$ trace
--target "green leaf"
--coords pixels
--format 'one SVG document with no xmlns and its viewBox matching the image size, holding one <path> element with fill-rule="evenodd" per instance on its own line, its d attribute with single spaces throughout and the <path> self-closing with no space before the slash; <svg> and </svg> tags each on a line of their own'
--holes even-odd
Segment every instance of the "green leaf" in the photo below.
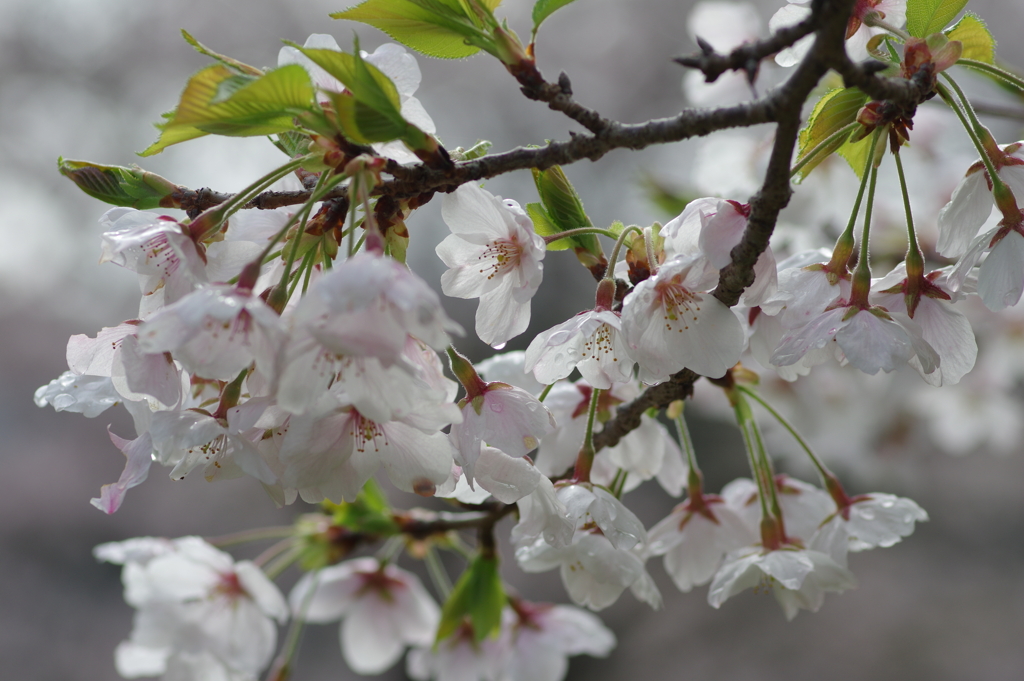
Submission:
<svg viewBox="0 0 1024 681">
<path fill-rule="evenodd" d="M 537 0 L 532 10 L 533 28 L 533 33 L 536 34 L 537 30 L 543 21 L 557 10 L 573 2 L 575 0 Z"/>
<path fill-rule="evenodd" d="M 397 533 L 398 528 L 392 517 L 388 503 L 382 492 L 375 482 L 371 479 L 359 493 L 354 502 L 343 502 L 339 504 L 326 503 L 326 508 L 332 512 L 334 525 L 345 527 L 354 532 L 388 536 Z"/>
<path fill-rule="evenodd" d="M 506 601 L 506 596 L 501 582 L 496 558 L 492 557 L 476 556 L 462 575 L 442 608 L 441 620 L 437 631 L 436 642 L 440 642 L 456 632 L 468 617 L 476 642 L 481 641 L 500 630 L 501 614 Z"/>
<path fill-rule="evenodd" d="M 868 154 L 872 151 L 871 147 L 872 135 L 868 136 L 856 142 L 852 143 L 847 142 L 838 150 L 838 154 L 846 160 L 854 171 L 858 178 L 862 178 L 865 166 L 868 158 Z"/>
<path fill-rule="evenodd" d="M 907 31 L 914 37 L 923 38 L 933 33 L 942 31 L 965 6 L 969 0 L 907 0 Z"/>
<path fill-rule="evenodd" d="M 262 70 L 216 52 L 208 48 L 197 40 L 182 28 L 181 32 L 184 38 L 196 51 L 217 61 L 228 67 L 236 69 L 240 72 L 255 76 L 263 75 Z"/>
<path fill-rule="evenodd" d="M 409 0 L 367 0 L 367 1 L 343 11 L 330 14 L 331 18 L 353 20 L 378 28 L 395 40 L 412 49 L 432 57 L 452 59 L 468 57 L 476 53 L 481 47 L 480 42 L 487 39 L 458 3 L 453 4 L 439 0 L 413 2 Z"/>
<path fill-rule="evenodd" d="M 527 213 L 533 222 L 535 232 L 541 236 L 554 236 L 562 231 L 553 223 L 541 203 L 528 203 L 526 207 Z M 547 250 L 554 251 L 565 250 L 575 245 L 570 238 L 554 240 L 546 245 Z"/>
<path fill-rule="evenodd" d="M 978 17 L 972 13 L 967 13 L 955 25 L 945 32 L 949 39 L 960 41 L 963 45 L 963 52 L 961 58 L 972 59 L 991 64 L 995 64 L 995 40 L 984 22 Z"/>
<path fill-rule="evenodd" d="M 175 201 L 170 197 L 180 188 L 160 176 L 137 167 L 106 166 L 83 161 L 66 160 L 58 158 L 58 171 L 73 182 L 84 192 L 92 197 L 116 206 L 125 206 L 143 210 L 161 207 L 175 207 Z"/>
<path fill-rule="evenodd" d="M 804 179 L 822 161 L 843 146 L 846 141 L 844 137 L 840 137 L 819 148 L 830 137 L 855 121 L 858 112 L 868 99 L 867 95 L 857 88 L 833 89 L 826 93 L 815 105 L 804 128 L 800 131 L 797 163 L 803 161 L 815 150 L 815 156 L 800 170 L 799 179 Z"/>
<path fill-rule="evenodd" d="M 176 109 L 165 122 L 156 126 L 162 131 L 159 140 L 140 154 L 146 156 L 158 153 L 169 145 L 208 134 L 217 134 L 229 136 L 262 136 L 294 129 L 293 117 L 299 112 L 310 110 L 315 106 L 314 90 L 307 73 L 302 66 L 294 64 L 275 69 L 258 78 L 239 74 L 234 69 L 218 64 L 203 69 L 190 78 Z"/>
<path fill-rule="evenodd" d="M 584 209 L 581 199 L 560 166 L 553 166 L 543 171 L 532 169 L 536 187 L 545 211 L 558 232 L 593 226 Z M 570 237 L 575 246 L 595 255 L 602 254 L 600 243 L 596 235 L 589 234 Z"/>
</svg>

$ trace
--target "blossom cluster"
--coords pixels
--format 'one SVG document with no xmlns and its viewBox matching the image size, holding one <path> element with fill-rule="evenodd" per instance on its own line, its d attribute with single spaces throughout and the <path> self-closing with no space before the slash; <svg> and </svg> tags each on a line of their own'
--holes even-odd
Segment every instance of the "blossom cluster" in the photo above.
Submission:
<svg viewBox="0 0 1024 681">
<path fill-rule="evenodd" d="M 1024 141 L 1000 147 L 980 122 L 970 132 L 982 156 L 940 200 L 935 233 L 919 235 L 907 203 L 907 257 L 880 277 L 870 263 L 886 210 L 875 194 L 887 141 L 906 190 L 901 154 L 915 114 L 868 100 L 835 138 L 859 162 L 857 198 L 820 189 L 837 175 L 836 162 L 813 158 L 833 137 L 802 146 L 794 175 L 823 166 L 806 184 L 820 187 L 782 216 L 776 238 L 751 258 L 740 298 L 724 302 L 721 285 L 749 252 L 761 205 L 738 173 L 692 199 L 665 225 L 594 228 L 561 170 L 534 168 L 541 203 L 521 205 L 465 180 L 410 193 L 374 194 L 386 172 L 399 181 L 415 166 L 444 174 L 470 152 L 447 153 L 415 94 L 421 78 L 415 59 L 398 44 L 346 55 L 328 35 L 281 49 L 278 70 L 309 86 L 310 108 L 279 125 L 306 125 L 274 139 L 293 159 L 250 191 L 182 219 L 122 205 L 102 215 L 102 260 L 137 273 L 141 295 L 137 317 L 67 342 L 68 371 L 36 392 L 36 403 L 94 417 L 121 403 L 133 418 L 134 436 L 109 435 L 127 460 L 120 479 L 103 487 L 92 505 L 113 514 L 157 462 L 178 481 L 198 469 L 209 482 L 245 476 L 256 479 L 276 505 L 321 504 L 316 520 L 302 519 L 259 559 L 240 562 L 201 539 L 138 539 L 98 546 L 97 558 L 122 566 L 126 601 L 138 610 L 133 631 L 115 654 L 123 677 L 254 679 L 272 663 L 280 624 L 340 622 L 341 655 L 357 674 L 380 674 L 406 656 L 407 673 L 416 680 L 558 681 L 573 654 L 608 655 L 616 638 L 594 615 L 626 592 L 657 609 L 663 598 L 647 565 L 656 556 L 681 592 L 709 584 L 707 600 L 715 608 L 747 588 L 772 590 L 787 619 L 822 606 L 825 594 L 854 588 L 848 553 L 895 545 L 929 515 L 912 500 L 881 492 L 851 495 L 772 403 L 795 403 L 798 386 L 778 397 L 778 386 L 832 383 L 839 366 L 857 377 L 916 372 L 928 389 L 968 382 L 979 354 L 970 312 L 978 301 L 993 312 L 1017 305 L 1024 290 L 1024 221 L 1015 196 L 1024 197 Z M 594 305 L 523 343 L 525 350 L 502 352 L 474 365 L 453 346 L 466 331 L 446 314 L 440 295 L 478 300 L 474 334 L 497 352 L 527 331 L 549 251 L 570 249 L 597 280 Z M 923 38 L 902 31 L 908 4 L 899 0 L 857 2 L 845 36 L 850 57 L 880 56 L 880 40 L 902 40 L 901 77 L 938 86 L 938 75 L 958 60 L 964 46 L 944 33 Z M 743 437 L 752 475 L 707 494 L 680 404 L 699 376 L 697 403 L 705 405 L 707 389 L 723 392 Z M 558 571 L 572 606 L 532 604 L 507 589 L 497 571 L 496 524 L 514 512 L 510 536 L 514 561 L 524 572 Z M 410 238 L 405 221 L 437 193 L 448 234 L 434 249 L 447 272 L 428 283 L 404 262 Z M 750 403 L 760 403 L 800 445 L 823 487 L 777 473 Z M 622 499 L 650 479 L 682 503 L 648 529 Z M 298 209 L 240 210 L 247 200 L 294 171 L 306 197 Z M 533 54 L 495 22 L 493 51 L 529 91 Z M 697 169 L 757 163 L 757 153 L 737 137 L 730 151 L 709 141 L 697 156 Z M 449 511 L 393 508 L 376 483 L 378 473 L 400 492 L 438 499 Z M 415 575 L 396 565 L 402 551 L 426 562 L 440 605 Z M 808 3 L 792 2 L 768 23 L 774 32 L 809 18 Z M 286 600 L 270 579 L 294 562 L 307 570 Z M 453 588 L 439 551 L 461 553 L 470 563 Z M 686 92 L 708 104 L 736 96 L 734 89 L 701 90 L 688 78 Z M 800 40 L 775 56 L 780 67 L 800 63 L 812 44 Z M 695 24 L 738 8 L 702 3 Z M 798 231 L 788 223 L 827 214 L 841 218 Z M 215 55 L 240 81 L 257 77 L 234 61 Z M 275 668 L 291 665 L 295 638 L 290 635 Z M 843 409 L 835 427 L 857 430 L 857 416 Z M 921 244 L 948 260 L 926 268 Z M 347 555 L 377 541 L 383 543 L 375 557 Z M 492 45 L 475 34 L 452 49 Z M 243 85 L 226 80 L 214 106 Z M 477 530 L 478 546 L 466 547 L 462 529 Z M 596 234 L 616 240 L 607 259 Z M 839 449 L 834 430 L 821 449 Z"/>
</svg>

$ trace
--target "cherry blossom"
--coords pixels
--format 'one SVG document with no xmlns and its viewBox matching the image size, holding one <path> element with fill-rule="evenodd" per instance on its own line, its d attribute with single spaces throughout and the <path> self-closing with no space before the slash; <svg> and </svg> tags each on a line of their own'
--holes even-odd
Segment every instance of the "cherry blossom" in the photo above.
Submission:
<svg viewBox="0 0 1024 681">
<path fill-rule="evenodd" d="M 267 376 L 273 375 L 276 355 L 284 337 L 280 319 L 261 299 L 249 290 L 227 285 L 214 285 L 199 289 L 160 311 L 140 326 L 137 333 L 141 350 L 148 353 L 170 352 L 188 371 L 204 378 L 230 380 L 255 361 L 258 368 Z"/>
<path fill-rule="evenodd" d="M 606 657 L 616 644 L 615 637 L 595 615 L 571 606 L 528 603 L 514 599 L 505 611 L 503 633 L 509 640 L 502 679 L 506 681 L 561 681 L 567 673 L 569 656 L 584 654 L 596 657 Z"/>
<path fill-rule="evenodd" d="M 754 543 L 758 536 L 740 513 L 722 498 L 716 495 L 698 495 L 677 506 L 670 515 L 651 528 L 648 537 L 648 551 L 652 556 L 664 555 L 665 569 L 681 591 L 686 592 L 711 580 L 728 552 Z"/>
<path fill-rule="evenodd" d="M 103 234 L 103 247 L 101 262 L 111 262 L 137 273 L 143 298 L 142 314 L 181 299 L 197 286 L 208 281 L 205 270 L 205 256 L 186 229 L 173 218 L 127 208 L 111 208 L 99 220 L 109 230 Z"/>
<path fill-rule="evenodd" d="M 406 646 L 428 646 L 432 643 L 440 617 L 440 610 L 416 576 L 391 564 L 382 564 L 372 558 L 359 558 L 308 573 L 296 584 L 289 597 L 293 616 L 310 622 L 321 623 L 342 620 L 340 631 L 341 650 L 346 662 L 355 673 L 366 675 L 382 673 L 399 660 Z"/>
<path fill-rule="evenodd" d="M 408 336 L 412 336 L 438 351 L 448 345 L 448 333 L 461 333 L 462 329 L 444 313 L 437 295 L 423 280 L 402 264 L 392 259 L 366 253 L 361 253 L 337 264 L 314 282 L 295 309 L 291 323 L 294 328 L 303 328 L 324 349 L 331 354 L 358 357 L 377 357 L 385 367 L 401 362 Z M 320 355 L 317 349 L 299 342 L 296 347 L 287 350 L 288 358 L 308 352 L 304 361 L 315 362 Z"/>
<path fill-rule="evenodd" d="M 704 258 L 700 256 L 677 256 L 663 265 L 654 276 L 638 284 L 626 298 L 623 306 L 622 323 L 634 357 L 640 366 L 640 378 L 646 383 L 658 383 L 684 368 L 709 377 L 720 377 L 737 362 L 743 347 L 743 331 L 737 319 L 727 307 L 705 291 L 717 282 L 717 275 L 711 280 L 707 278 Z"/>
<path fill-rule="evenodd" d="M 862 61 L 870 56 L 867 51 L 867 45 L 872 36 L 884 32 L 884 29 L 870 27 L 864 23 L 869 14 L 876 14 L 888 24 L 900 29 L 906 21 L 907 0 L 857 0 L 847 26 L 846 39 L 846 49 L 852 61 Z M 777 11 L 769 21 L 769 28 L 773 33 L 784 27 L 795 25 L 811 15 L 810 0 L 789 0 L 789 4 Z M 776 61 L 781 67 L 793 66 L 800 62 L 810 48 L 814 36 L 806 36 L 792 46 L 781 51 L 776 57 Z"/>
<path fill-rule="evenodd" d="M 462 422 L 453 424 L 450 433 L 452 444 L 458 449 L 458 460 L 469 480 L 473 480 L 475 462 L 480 455 L 481 447 L 485 443 L 513 457 L 522 457 L 537 447 L 541 438 L 555 428 L 555 422 L 549 410 L 534 396 L 519 388 L 499 382 L 481 383 L 479 391 L 471 397 L 465 397 L 459 402 L 462 413 Z"/>
<path fill-rule="evenodd" d="M 724 601 L 746 589 L 764 586 L 771 589 L 788 620 L 793 620 L 800 608 L 815 612 L 823 605 L 825 592 L 840 592 L 856 587 L 856 580 L 850 572 L 823 552 L 788 546 L 775 550 L 766 550 L 759 546 L 749 546 L 728 553 L 709 587 L 708 603 L 718 609 Z"/>
<path fill-rule="evenodd" d="M 476 333 L 486 343 L 500 349 L 509 339 L 526 330 L 530 319 L 530 302 L 541 282 L 546 248 L 543 239 L 534 233 L 532 223 L 516 202 L 501 199 L 478 187 L 468 184 L 445 196 L 442 202 L 442 216 L 452 233 L 437 246 L 437 255 L 450 268 L 441 278 L 442 289 L 446 295 L 462 298 L 480 298 L 476 319 Z"/>
<path fill-rule="evenodd" d="M 137 610 L 131 637 L 119 645 L 115 657 L 118 673 L 128 678 L 176 673 L 175 666 L 192 667 L 198 665 L 237 674 L 257 675 L 268 664 L 276 646 L 276 622 L 286 622 L 289 613 L 284 598 L 262 571 L 249 561 L 236 562 L 229 556 L 196 537 L 186 537 L 169 542 L 156 540 L 131 540 L 127 543 L 101 545 L 94 550 L 99 559 L 124 564 L 125 600 Z M 214 659 L 196 660 L 206 655 Z"/>
<path fill-rule="evenodd" d="M 973 243 L 978 231 L 989 217 L 995 204 L 991 188 L 991 181 L 982 162 L 978 160 L 973 163 L 954 190 L 950 200 L 938 213 L 939 238 L 936 247 L 941 254 L 948 257 L 957 257 L 963 255 Z M 1024 197 L 1024 140 L 994 150 L 991 158 L 999 177 L 1011 190 L 1015 196 Z"/>
</svg>

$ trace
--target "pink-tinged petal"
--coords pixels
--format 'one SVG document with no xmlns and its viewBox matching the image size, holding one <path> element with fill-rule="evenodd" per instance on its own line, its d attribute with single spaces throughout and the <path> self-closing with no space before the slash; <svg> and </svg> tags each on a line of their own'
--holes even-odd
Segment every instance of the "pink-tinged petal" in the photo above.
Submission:
<svg viewBox="0 0 1024 681">
<path fill-rule="evenodd" d="M 999 176 L 1014 194 L 1019 205 L 1024 203 L 1024 165 L 1007 165 L 998 171 Z M 1021 158 L 1019 150 L 1014 156 L 1019 159 Z"/>
<path fill-rule="evenodd" d="M 182 379 L 181 372 L 171 359 L 164 354 L 147 354 L 142 352 L 136 336 L 128 335 L 122 340 L 118 361 L 113 364 L 111 377 L 116 389 L 128 399 L 138 400 L 147 395 L 157 400 L 166 407 L 173 407 L 180 402 L 182 391 Z"/>
<path fill-rule="evenodd" d="M 784 336 L 770 359 L 771 364 L 778 366 L 788 366 L 796 363 L 813 349 L 820 349 L 830 342 L 845 323 L 842 318 L 847 313 L 847 308 L 838 308 L 829 312 L 822 314 L 794 332 Z"/>
<path fill-rule="evenodd" d="M 449 477 L 455 451 L 446 434 L 439 432 L 428 435 L 419 430 L 398 422 L 381 423 L 387 441 L 380 449 L 380 459 L 392 483 L 401 490 L 427 496 L 433 496 L 437 486 L 443 484 Z"/>
<path fill-rule="evenodd" d="M 150 434 L 146 433 L 134 440 L 126 440 L 113 433 L 108 426 L 108 434 L 114 444 L 126 457 L 125 467 L 118 481 L 101 487 L 101 497 L 91 499 L 90 503 L 95 507 L 108 514 L 116 512 L 122 503 L 127 490 L 142 483 L 147 478 L 152 459 L 153 448 Z"/>
<path fill-rule="evenodd" d="M 289 617 L 289 611 L 287 603 L 279 590 L 260 568 L 250 561 L 240 561 L 234 566 L 235 573 L 240 585 L 247 595 L 264 614 L 282 623 L 286 622 Z"/>
<path fill-rule="evenodd" d="M 346 662 L 355 673 L 365 675 L 382 673 L 393 665 L 400 658 L 405 646 L 398 633 L 397 628 L 396 614 L 390 604 L 375 593 L 369 593 L 356 601 L 340 628 L 341 649 Z"/>
<path fill-rule="evenodd" d="M 977 357 L 978 347 L 970 321 L 962 314 L 954 308 L 952 303 L 924 297 L 920 301 L 914 320 L 922 326 L 924 338 L 935 348 L 942 360 L 938 369 L 941 373 L 941 384 L 946 385 L 954 385 L 973 368 Z"/>
<path fill-rule="evenodd" d="M 506 292 L 500 288 L 480 297 L 480 302 L 476 315 L 476 331 L 481 340 L 496 349 L 502 349 L 507 341 L 524 332 L 529 325 L 531 314 L 530 303 L 520 304 L 508 299 Z"/>
<path fill-rule="evenodd" d="M 454 235 L 472 243 L 483 245 L 497 238 L 507 237 L 514 224 L 512 216 L 494 195 L 472 184 L 464 184 L 455 191 L 444 195 L 442 202 L 442 217 Z"/>
<path fill-rule="evenodd" d="M 716 198 L 698 198 L 688 203 L 681 214 L 669 222 L 662 228 L 661 233 L 665 240 L 666 258 L 670 259 L 676 256 L 692 257 L 701 253 L 701 248 L 699 244 L 702 227 L 702 215 L 710 213 L 714 213 L 720 200 Z"/>
<path fill-rule="evenodd" d="M 737 211 L 734 205 L 727 201 L 719 201 L 712 211 L 702 214 L 701 221 L 702 225 L 699 240 L 700 251 L 707 257 L 712 266 L 718 269 L 722 269 L 731 262 L 731 251 L 740 241 L 746 226 L 747 220 L 746 216 Z"/>
<path fill-rule="evenodd" d="M 978 171 L 969 174 L 957 185 L 950 201 L 940 211 L 938 215 L 939 238 L 937 244 L 937 251 L 947 257 L 957 257 L 964 253 L 993 209 L 993 198 L 987 186 L 984 172 Z"/>
<path fill-rule="evenodd" d="M 1012 230 L 993 246 L 988 256 L 980 267 L 978 278 L 978 292 L 984 303 L 990 310 L 999 311 L 1006 307 L 1016 305 L 1024 291 L 1024 236 Z"/>
<path fill-rule="evenodd" d="M 93 418 L 123 400 L 108 377 L 81 376 L 68 371 L 44 386 L 39 387 L 34 394 L 34 403 L 40 407 L 51 405 L 56 412 L 65 411 L 81 413 L 86 417 Z"/>
<path fill-rule="evenodd" d="M 66 355 L 69 369 L 73 372 L 80 375 L 101 376 L 110 376 L 114 357 L 120 347 L 122 339 L 129 335 L 134 335 L 138 328 L 135 324 L 123 323 L 115 327 L 106 327 L 100 330 L 94 340 L 83 334 L 71 336 L 68 342 Z"/>
<path fill-rule="evenodd" d="M 304 574 L 292 589 L 288 599 L 292 615 L 298 619 L 314 623 L 324 623 L 338 620 L 348 614 L 365 582 L 359 573 L 377 571 L 379 564 L 374 558 L 359 558 Z"/>
<path fill-rule="evenodd" d="M 474 474 L 477 484 L 492 494 L 497 500 L 507 504 L 515 503 L 535 490 L 543 476 L 531 462 L 521 457 L 512 457 L 497 449 L 484 446 L 476 463 Z"/>
</svg>

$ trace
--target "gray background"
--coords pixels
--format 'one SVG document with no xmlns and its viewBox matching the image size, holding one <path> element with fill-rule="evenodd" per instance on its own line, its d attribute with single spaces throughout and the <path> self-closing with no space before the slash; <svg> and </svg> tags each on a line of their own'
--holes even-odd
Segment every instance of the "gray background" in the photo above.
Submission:
<svg viewBox="0 0 1024 681">
<path fill-rule="evenodd" d="M 97 265 L 100 206 L 56 175 L 56 157 L 142 165 L 186 186 L 236 190 L 280 160 L 278 152 L 260 141 L 209 139 L 176 147 L 145 161 L 132 155 L 156 138 L 151 122 L 173 106 L 187 76 L 207 62 L 179 38 L 182 27 L 215 49 L 261 67 L 275 64 L 280 38 L 301 42 L 312 32 L 332 32 L 345 48 L 355 26 L 326 18 L 345 2 L 153 2 L 149 0 L 0 1 L 0 375 L 0 677 L 38 680 L 113 679 L 112 651 L 130 630 L 131 610 L 121 601 L 118 571 L 94 562 L 89 551 L 97 543 L 140 535 L 215 535 L 255 526 L 281 524 L 304 506 L 278 511 L 255 484 L 243 479 L 210 486 L 198 477 L 173 484 L 159 468 L 110 518 L 87 505 L 102 484 L 115 480 L 124 461 L 106 437 L 107 424 L 126 436 L 132 426 L 120 413 L 92 420 L 35 408 L 31 392 L 63 371 L 66 339 L 134 316 L 138 296 L 133 274 Z M 579 658 L 569 668 L 573 678 L 861 679 L 1018 679 L 1024 666 L 1024 457 L 995 458 L 983 452 L 959 460 L 920 450 L 912 453 L 919 474 L 908 481 L 872 481 L 873 488 L 913 496 L 933 518 L 900 546 L 851 558 L 860 589 L 828 598 L 822 611 L 786 623 L 772 598 L 746 593 L 716 611 L 706 606 L 703 588 L 685 596 L 675 591 L 655 561 L 650 566 L 666 597 L 665 609 L 654 614 L 627 595 L 603 615 L 621 641 L 608 661 Z M 618 120 L 631 121 L 670 115 L 684 105 L 673 55 L 694 49 L 686 31 L 687 2 L 583 0 L 548 20 L 538 50 L 540 68 L 550 78 L 567 70 L 579 100 Z M 451 147 L 490 138 L 498 149 L 567 136 L 565 119 L 519 96 L 509 76 L 491 59 L 479 56 L 458 63 L 420 59 L 424 77 L 419 96 L 438 124 L 440 137 Z M 636 178 L 644 171 L 684 179 L 692 146 L 680 144 L 641 154 L 614 152 L 598 164 L 580 163 L 568 170 L 596 224 L 666 219 L 644 199 Z M 585 273 L 571 266 L 559 272 L 553 253 L 531 331 L 547 328 L 589 304 Z M 303 680 L 348 678 L 332 626 L 311 629 L 295 678 Z M 970 6 L 988 20 L 1006 61 L 1023 65 L 1021 3 L 974 0 Z M 734 432 L 710 424 L 698 433 L 698 448 L 707 455 L 711 490 L 744 471 Z M 442 230 L 434 202 L 410 226 L 423 251 L 413 262 L 424 276 L 436 279 L 442 269 L 431 252 Z M 508 563 L 504 574 L 529 597 L 567 601 L 555 574 L 524 576 Z M 490 181 L 490 190 L 525 201 L 535 200 L 527 172 Z M 643 500 L 631 500 L 648 526 L 664 515 L 673 502 L 656 490 Z M 527 32 L 529 3 L 508 0 L 506 10 L 513 26 Z M 475 302 L 445 300 L 448 309 L 470 324 Z M 367 50 L 385 41 L 380 32 L 358 28 Z M 762 11 L 765 22 L 779 2 Z"/>
</svg>

